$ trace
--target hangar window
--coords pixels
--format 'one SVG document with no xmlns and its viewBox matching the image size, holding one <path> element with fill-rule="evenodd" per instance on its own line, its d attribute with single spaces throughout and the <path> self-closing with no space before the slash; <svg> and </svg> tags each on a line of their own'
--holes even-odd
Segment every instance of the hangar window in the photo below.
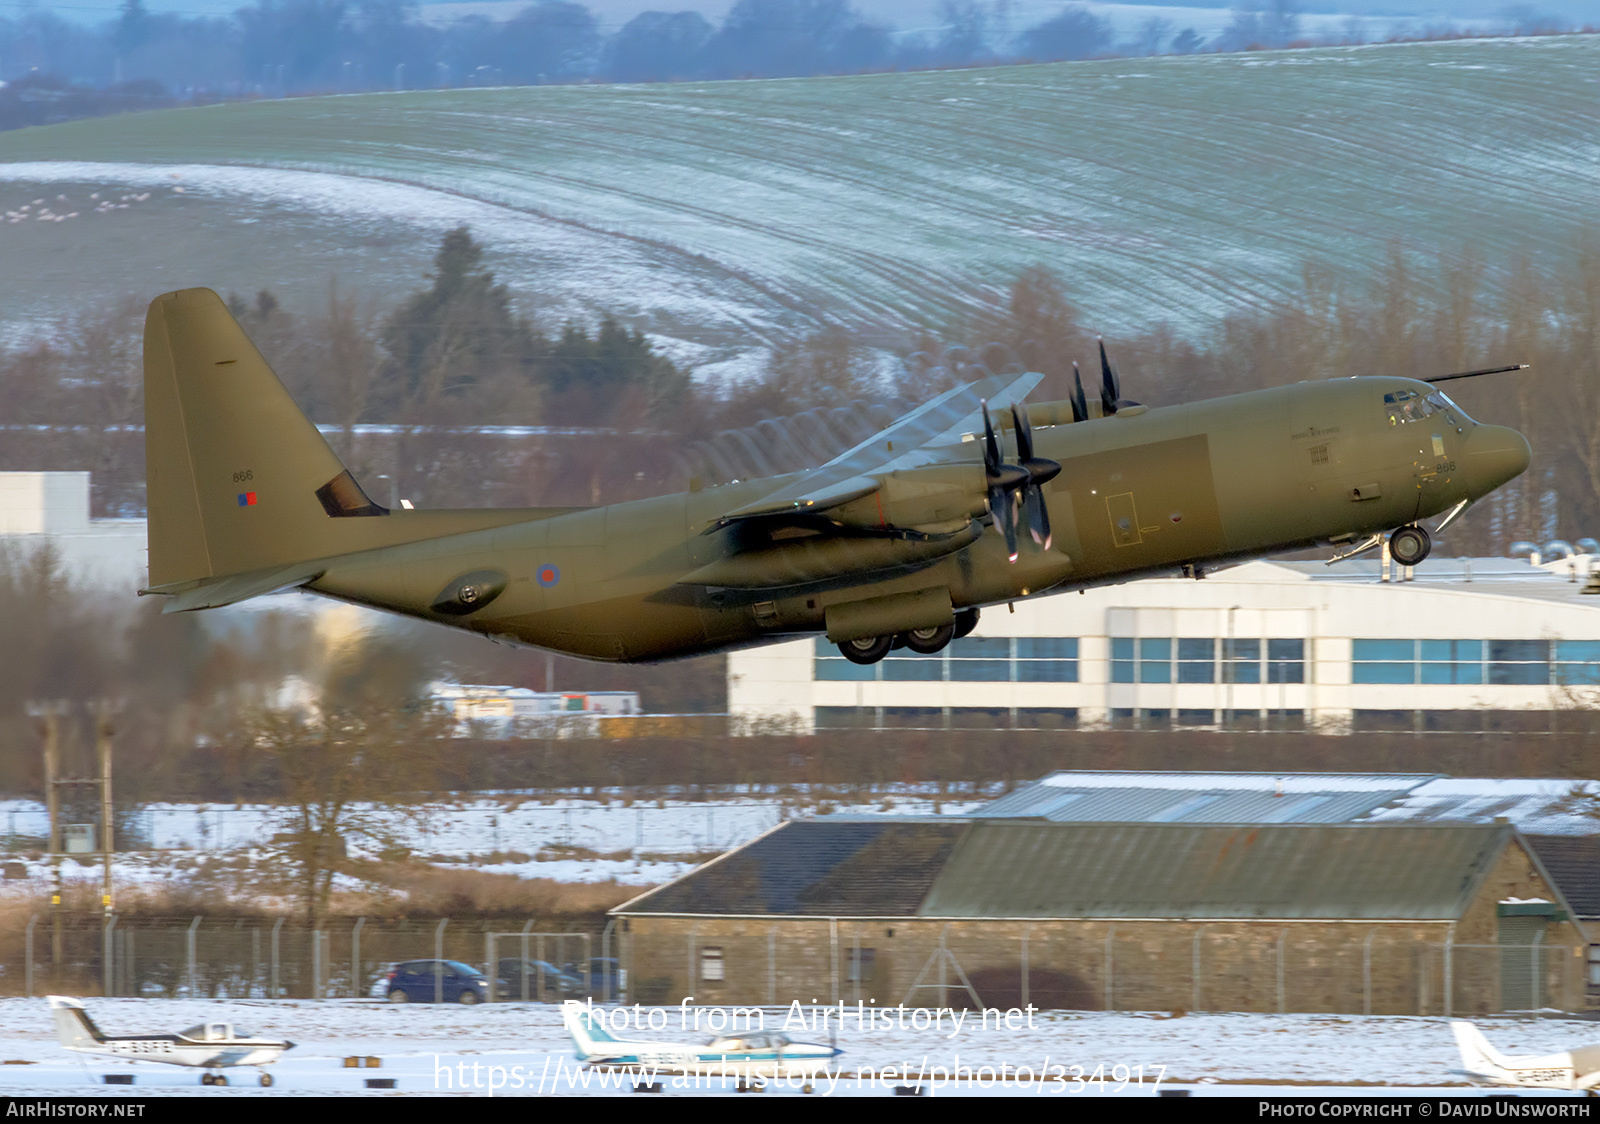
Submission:
<svg viewBox="0 0 1600 1124">
<path fill-rule="evenodd" d="M 1230 638 L 1222 640 L 1222 667 L 1223 681 L 1240 684 L 1259 684 L 1261 680 L 1261 640 Z"/>
<path fill-rule="evenodd" d="M 1480 640 L 1418 640 L 1385 638 L 1381 639 L 1357 639 L 1352 641 L 1352 682 L 1358 684 L 1478 685 L 1484 683 L 1484 642 Z"/>
<path fill-rule="evenodd" d="M 1078 638 L 1033 637 L 1016 639 L 1016 680 L 1020 682 L 1078 682 Z"/>
<path fill-rule="evenodd" d="M 1352 643 L 1352 682 L 1359 684 L 1412 684 L 1416 682 L 1416 641 L 1408 639 L 1355 639 Z"/>
<path fill-rule="evenodd" d="M 882 661 L 882 679 L 886 681 L 939 681 L 944 679 L 944 660 L 936 655 L 920 655 L 903 649 L 892 653 Z"/>
<path fill-rule="evenodd" d="M 716 946 L 702 946 L 700 950 L 700 978 L 702 983 L 719 984 L 725 980 L 725 961 L 723 948 Z"/>
<path fill-rule="evenodd" d="M 1542 685 L 1550 683 L 1550 642 L 1545 640 L 1490 640 L 1489 645 L 1489 683 L 1497 685 Z"/>
<path fill-rule="evenodd" d="M 1566 685 L 1600 685 L 1600 641 L 1556 641 L 1556 682 Z"/>
<path fill-rule="evenodd" d="M 1138 675 L 1140 683 L 1170 683 L 1172 676 L 1171 666 L 1172 648 L 1172 640 L 1168 638 L 1141 638 L 1138 643 L 1139 653 L 1139 664 Z"/>
<path fill-rule="evenodd" d="M 1177 683 L 1211 683 L 1216 681 L 1215 666 L 1216 641 L 1212 639 L 1201 639 L 1183 638 L 1178 640 Z"/>
<path fill-rule="evenodd" d="M 967 637 L 952 641 L 948 649 L 950 669 L 948 678 L 953 681 L 980 682 L 1005 682 L 1011 680 L 1011 640 L 1007 638 L 989 638 Z"/>
<path fill-rule="evenodd" d="M 873 948 L 852 947 L 849 951 L 849 957 L 847 966 L 846 983 L 859 984 L 870 981 L 877 951 Z"/>
<path fill-rule="evenodd" d="M 1304 651 L 1305 643 L 1304 639 L 1268 639 L 1268 682 L 1279 684 L 1305 683 Z"/>
</svg>

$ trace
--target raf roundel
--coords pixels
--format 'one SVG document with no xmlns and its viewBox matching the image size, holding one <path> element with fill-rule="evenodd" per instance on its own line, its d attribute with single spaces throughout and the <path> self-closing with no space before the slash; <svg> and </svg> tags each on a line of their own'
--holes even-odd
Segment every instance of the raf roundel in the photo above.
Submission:
<svg viewBox="0 0 1600 1124">
<path fill-rule="evenodd" d="M 560 579 L 560 573 L 558 568 L 551 564 L 540 564 L 535 571 L 535 579 L 542 588 L 551 588 L 557 585 Z"/>
</svg>

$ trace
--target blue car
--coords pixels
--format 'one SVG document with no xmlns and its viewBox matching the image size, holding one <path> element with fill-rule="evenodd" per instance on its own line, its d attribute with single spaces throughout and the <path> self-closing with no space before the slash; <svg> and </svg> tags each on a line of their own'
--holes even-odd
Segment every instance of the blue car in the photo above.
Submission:
<svg viewBox="0 0 1600 1124">
<path fill-rule="evenodd" d="M 385 995 L 390 1003 L 431 1002 L 442 992 L 443 1001 L 472 1005 L 489 999 L 488 979 L 476 969 L 462 962 L 446 960 L 420 960 L 397 964 L 388 972 Z"/>
</svg>

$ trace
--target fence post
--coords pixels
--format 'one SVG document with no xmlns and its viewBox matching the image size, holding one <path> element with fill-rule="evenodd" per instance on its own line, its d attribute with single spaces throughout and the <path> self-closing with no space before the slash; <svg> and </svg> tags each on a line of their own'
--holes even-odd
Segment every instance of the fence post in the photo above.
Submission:
<svg viewBox="0 0 1600 1124">
<path fill-rule="evenodd" d="M 322 942 L 323 933 L 317 929 L 313 929 L 310 935 L 312 959 L 311 969 L 311 998 L 315 1001 L 320 1001 L 322 997 Z"/>
<path fill-rule="evenodd" d="M 1021 939 L 1021 993 L 1020 998 L 1022 1007 L 1026 1010 L 1031 1007 L 1030 998 L 1030 979 L 1029 940 L 1031 932 L 1031 924 L 1026 922 Z"/>
<path fill-rule="evenodd" d="M 530 999 L 529 980 L 526 969 L 529 959 L 529 931 L 534 923 L 534 919 L 529 919 L 525 924 L 521 932 L 520 949 L 522 964 L 519 973 L 521 981 L 522 999 L 525 1003 Z M 542 969 L 539 978 L 542 982 Z"/>
<path fill-rule="evenodd" d="M 190 998 L 198 998 L 199 989 L 198 984 L 196 941 L 197 928 L 202 920 L 202 916 L 195 916 L 187 930 L 186 939 L 187 963 Z"/>
<path fill-rule="evenodd" d="M 352 998 L 358 999 L 364 997 L 364 976 L 360 953 L 360 933 L 365 921 L 364 916 L 358 918 L 352 932 L 351 975 Z"/>
<path fill-rule="evenodd" d="M 434 960 L 435 988 L 435 1003 L 443 1003 L 443 936 L 445 928 L 449 922 L 449 918 L 442 918 L 437 926 L 435 936 L 435 956 Z"/>
<path fill-rule="evenodd" d="M 616 922 L 614 917 L 607 921 L 602 933 L 602 1003 L 610 1003 L 612 999 L 612 985 L 613 973 L 610 966 L 612 961 L 611 953 L 611 935 Z"/>
<path fill-rule="evenodd" d="M 769 927 L 767 937 L 768 958 L 767 987 L 768 996 L 767 1001 L 769 1005 L 776 1005 L 776 937 L 777 923 L 772 923 Z"/>
<path fill-rule="evenodd" d="M 30 916 L 25 935 L 25 969 L 26 991 L 28 998 L 34 998 L 34 930 L 38 920 L 38 914 L 34 913 Z"/>
<path fill-rule="evenodd" d="M 1363 945 L 1363 1013 L 1369 1017 L 1372 1013 L 1372 984 L 1371 973 L 1372 943 L 1378 930 L 1372 929 Z"/>
<path fill-rule="evenodd" d="M 114 965 L 115 959 L 113 950 L 114 930 L 118 916 L 112 912 L 107 917 L 103 930 L 102 969 L 103 996 L 111 997 L 114 993 Z"/>
<path fill-rule="evenodd" d="M 1448 1018 L 1452 1015 L 1453 1005 L 1453 946 L 1454 924 L 1452 921 L 1447 930 L 1447 935 L 1444 943 L 1443 980 L 1444 985 L 1443 1012 L 1444 1016 Z"/>
<path fill-rule="evenodd" d="M 484 933 L 485 974 L 488 979 L 488 993 L 486 1001 L 492 1004 L 495 1000 L 498 980 L 497 973 L 496 954 L 497 934 L 491 930 Z"/>
<path fill-rule="evenodd" d="M 1108 928 L 1105 947 L 1104 982 L 1105 1002 L 1105 1009 L 1109 1011 L 1114 1009 L 1113 975 L 1114 967 L 1114 937 L 1116 925 L 1112 924 Z"/>
<path fill-rule="evenodd" d="M 830 1001 L 836 1008 L 841 1001 L 839 985 L 839 939 L 837 918 L 829 918 L 831 973 L 831 988 Z M 942 987 L 941 987 L 941 1006 L 946 1006 Z M 941 958 L 941 985 L 943 981 L 943 962 Z M 941 948 L 944 942 L 944 934 L 941 930 Z"/>
<path fill-rule="evenodd" d="M 1192 989 L 1191 1010 L 1196 1011 L 1201 1010 L 1202 997 L 1202 938 L 1209 925 L 1201 925 L 1196 931 L 1193 939 L 1191 972 L 1192 976 Z"/>
<path fill-rule="evenodd" d="M 286 918 L 280 917 L 275 922 L 272 932 L 270 948 L 270 997 L 275 999 L 281 997 L 280 977 L 280 932 Z"/>
<path fill-rule="evenodd" d="M 1277 974 L 1277 1009 L 1280 1014 L 1286 1012 L 1285 965 L 1285 944 L 1287 929 L 1282 929 L 1277 942 L 1277 960 L 1276 964 Z"/>
<path fill-rule="evenodd" d="M 1539 1012 L 1543 1006 L 1544 990 L 1541 971 L 1541 947 L 1544 934 L 1542 929 L 1535 934 L 1533 942 L 1530 947 L 1531 970 L 1530 995 L 1534 1017 L 1539 1017 Z"/>
</svg>

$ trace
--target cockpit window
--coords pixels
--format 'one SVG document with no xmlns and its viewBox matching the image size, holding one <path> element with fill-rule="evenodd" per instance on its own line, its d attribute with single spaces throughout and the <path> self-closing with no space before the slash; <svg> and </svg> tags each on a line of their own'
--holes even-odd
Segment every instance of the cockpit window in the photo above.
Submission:
<svg viewBox="0 0 1600 1124">
<path fill-rule="evenodd" d="M 1424 419 L 1438 413 L 1445 413 L 1452 424 L 1459 424 L 1458 419 L 1466 419 L 1465 413 L 1441 391 L 1434 391 L 1424 394 L 1418 391 L 1406 389 L 1384 394 L 1386 412 L 1391 426 L 1406 424 Z"/>
</svg>

